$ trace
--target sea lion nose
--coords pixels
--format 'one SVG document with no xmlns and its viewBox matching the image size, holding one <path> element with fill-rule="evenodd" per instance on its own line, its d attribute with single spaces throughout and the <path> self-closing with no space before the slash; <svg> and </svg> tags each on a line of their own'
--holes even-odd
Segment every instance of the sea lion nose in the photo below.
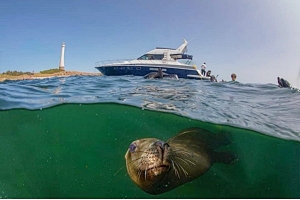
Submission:
<svg viewBox="0 0 300 200">
<path fill-rule="evenodd" d="M 165 143 L 166 142 L 164 142 L 160 140 L 157 141 L 153 143 L 155 144 L 153 145 L 158 146 L 163 148 Z"/>
<path fill-rule="evenodd" d="M 165 149 L 165 147 L 169 147 L 168 143 L 166 143 L 160 140 L 158 140 L 155 142 L 154 143 L 155 146 L 159 146 L 160 148 Z"/>
<path fill-rule="evenodd" d="M 169 146 L 170 148 L 169 144 L 164 142 L 160 140 L 158 140 L 152 144 L 155 146 L 159 153 L 158 154 L 159 159 L 162 161 L 165 159 L 163 158 L 167 158 L 168 150 Z"/>
</svg>

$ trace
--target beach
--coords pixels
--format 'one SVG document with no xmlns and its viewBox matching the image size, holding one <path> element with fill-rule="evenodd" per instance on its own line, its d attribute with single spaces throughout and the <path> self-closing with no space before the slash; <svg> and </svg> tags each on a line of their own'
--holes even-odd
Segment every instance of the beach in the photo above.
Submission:
<svg viewBox="0 0 300 200">
<path fill-rule="evenodd" d="M 103 75 L 99 72 L 93 73 L 88 72 L 70 71 L 63 71 L 59 72 L 50 74 L 34 73 L 31 75 L 25 74 L 17 76 L 8 75 L 4 74 L 0 74 L 0 82 L 2 82 L 6 80 L 25 80 L 38 79 L 56 77 L 60 77 L 64 76 L 64 77 L 80 75 L 81 76 L 99 76 Z"/>
</svg>

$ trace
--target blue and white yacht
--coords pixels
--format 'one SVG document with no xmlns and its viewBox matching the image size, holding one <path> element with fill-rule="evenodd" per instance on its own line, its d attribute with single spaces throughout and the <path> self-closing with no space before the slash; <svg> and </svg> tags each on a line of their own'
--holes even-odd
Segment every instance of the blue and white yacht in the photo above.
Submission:
<svg viewBox="0 0 300 200">
<path fill-rule="evenodd" d="M 95 68 L 99 70 L 103 74 L 109 76 L 131 75 L 138 76 L 144 76 L 150 73 L 157 72 L 160 70 L 165 74 L 169 74 L 176 75 L 180 78 L 193 79 L 201 79 L 208 80 L 211 78 L 202 75 L 200 71 L 195 66 L 190 64 L 193 57 L 194 56 L 186 54 L 188 42 L 184 38 L 183 44 L 176 49 L 166 48 L 157 47 L 157 48 L 148 52 L 140 57 L 136 59 L 130 60 L 123 60 L 101 61 L 97 62 Z M 180 59 L 186 63 L 179 62 Z"/>
</svg>

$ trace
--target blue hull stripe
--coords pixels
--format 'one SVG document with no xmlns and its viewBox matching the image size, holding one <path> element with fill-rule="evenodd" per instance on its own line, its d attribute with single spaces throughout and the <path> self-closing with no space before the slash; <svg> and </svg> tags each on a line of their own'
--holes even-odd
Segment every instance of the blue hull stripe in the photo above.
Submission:
<svg viewBox="0 0 300 200">
<path fill-rule="evenodd" d="M 170 74 L 175 74 L 180 78 L 190 78 L 188 79 L 192 78 L 187 76 L 189 75 L 199 75 L 196 69 L 192 68 L 178 68 L 178 66 L 175 68 L 171 66 L 156 66 L 150 65 L 152 66 L 145 66 L 129 65 L 125 65 L 119 66 L 121 65 L 117 65 L 115 66 L 105 66 L 95 67 L 103 74 L 109 76 L 133 75 L 136 76 L 144 76 L 149 73 L 152 72 L 156 72 L 158 68 L 162 68 L 163 72 Z M 197 79 L 200 79 L 200 75 L 199 78 Z"/>
</svg>

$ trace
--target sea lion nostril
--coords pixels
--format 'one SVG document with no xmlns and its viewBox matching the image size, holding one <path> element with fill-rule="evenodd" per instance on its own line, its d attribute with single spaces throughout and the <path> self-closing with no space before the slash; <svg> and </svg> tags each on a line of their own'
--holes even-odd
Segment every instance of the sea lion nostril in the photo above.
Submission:
<svg viewBox="0 0 300 200">
<path fill-rule="evenodd" d="M 163 147 L 166 148 L 166 147 L 170 147 L 168 143 L 164 143 Z"/>
<path fill-rule="evenodd" d="M 166 143 L 160 140 L 159 140 L 155 142 L 154 141 L 154 145 L 156 145 L 160 147 L 164 148 L 164 147 Z"/>
</svg>

